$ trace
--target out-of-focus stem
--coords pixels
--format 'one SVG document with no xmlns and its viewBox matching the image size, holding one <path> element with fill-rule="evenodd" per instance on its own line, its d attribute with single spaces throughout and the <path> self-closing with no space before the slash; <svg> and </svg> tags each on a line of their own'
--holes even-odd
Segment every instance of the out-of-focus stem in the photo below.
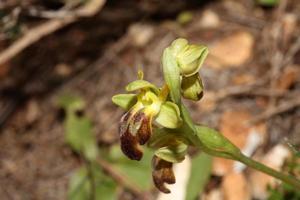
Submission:
<svg viewBox="0 0 300 200">
<path fill-rule="evenodd" d="M 252 168 L 265 173 L 286 183 L 300 190 L 300 181 L 292 176 L 290 175 L 285 174 L 275 170 L 265 165 L 250 158 L 242 154 L 236 157 L 236 161 L 237 160 Z"/>
</svg>

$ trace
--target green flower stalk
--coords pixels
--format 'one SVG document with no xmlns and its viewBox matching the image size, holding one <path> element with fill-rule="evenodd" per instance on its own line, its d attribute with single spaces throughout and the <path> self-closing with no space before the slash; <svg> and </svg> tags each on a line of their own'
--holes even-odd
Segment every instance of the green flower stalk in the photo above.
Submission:
<svg viewBox="0 0 300 200">
<path fill-rule="evenodd" d="M 128 157 L 133 160 L 141 160 L 143 155 L 142 146 L 144 145 L 154 150 L 152 165 L 153 169 L 152 175 L 155 186 L 161 191 L 168 194 L 170 191 L 164 184 L 175 184 L 175 177 L 172 169 L 173 163 L 183 162 L 189 146 L 194 146 L 211 155 L 239 161 L 253 168 L 263 172 L 281 180 L 299 189 L 300 189 L 300 181 L 293 177 L 286 175 L 274 170 L 243 155 L 239 149 L 219 132 L 207 127 L 195 124 L 191 119 L 189 112 L 182 102 L 181 98 L 197 101 L 201 99 L 203 95 L 203 85 L 199 75 L 199 71 L 208 53 L 206 46 L 189 44 L 186 39 L 179 38 L 163 51 L 162 62 L 165 84 L 160 88 L 143 79 L 143 73 L 139 71 L 139 79 L 128 84 L 126 89 L 129 94 L 120 94 L 116 95 L 112 98 L 112 102 L 127 111 L 121 118 L 119 126 L 119 132 L 122 152 Z"/>
</svg>

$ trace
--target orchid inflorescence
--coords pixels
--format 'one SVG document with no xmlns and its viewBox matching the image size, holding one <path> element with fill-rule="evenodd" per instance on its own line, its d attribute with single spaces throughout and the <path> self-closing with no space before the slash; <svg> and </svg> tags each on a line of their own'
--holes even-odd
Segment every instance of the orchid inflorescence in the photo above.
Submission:
<svg viewBox="0 0 300 200">
<path fill-rule="evenodd" d="M 298 180 L 286 176 L 244 156 L 239 149 L 221 134 L 211 128 L 195 124 L 192 120 L 188 111 L 181 100 L 183 98 L 194 101 L 200 100 L 203 95 L 203 85 L 199 75 L 199 71 L 208 53 L 207 46 L 189 44 L 186 39 L 179 38 L 173 41 L 171 45 L 164 50 L 162 60 L 162 64 L 165 84 L 160 88 L 149 82 L 143 79 L 143 74 L 140 70 L 138 74 L 138 79 L 130 83 L 126 86 L 127 94 L 120 94 L 113 96 L 112 101 L 117 105 L 126 110 L 120 121 L 119 128 L 119 132 L 121 144 L 121 149 L 126 156 L 133 160 L 141 160 L 143 155 L 142 144 L 154 150 L 152 165 L 153 170 L 152 175 L 155 186 L 161 191 L 165 193 L 170 193 L 170 190 L 164 184 L 175 184 L 175 177 L 172 168 L 173 163 L 178 163 L 183 161 L 187 152 L 188 146 L 194 146 L 198 147 L 203 151 L 211 155 L 240 161 L 252 167 L 285 181 L 295 185 L 300 184 Z"/>
</svg>

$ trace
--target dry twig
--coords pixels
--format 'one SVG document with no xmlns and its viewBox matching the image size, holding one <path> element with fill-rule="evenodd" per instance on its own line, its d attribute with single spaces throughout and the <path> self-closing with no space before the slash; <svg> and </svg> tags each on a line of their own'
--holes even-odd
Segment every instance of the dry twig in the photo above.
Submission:
<svg viewBox="0 0 300 200">
<path fill-rule="evenodd" d="M 50 34 L 69 24 L 74 22 L 80 17 L 89 17 L 95 15 L 103 6 L 106 0 L 92 0 L 67 15 L 63 16 L 62 18 L 58 18 L 52 19 L 36 27 L 31 29 L 22 37 L 6 49 L 0 54 L 0 65 L 5 63 L 11 59 L 27 47 L 36 42 L 45 36 Z"/>
<path fill-rule="evenodd" d="M 141 190 L 139 186 L 134 184 L 128 179 L 127 179 L 125 175 L 119 173 L 111 164 L 106 161 L 102 159 L 98 159 L 97 162 L 102 168 L 105 172 L 109 174 L 115 181 L 124 187 L 130 190 L 139 199 L 146 200 L 147 198 L 146 196 L 145 198 L 145 193 Z"/>
<path fill-rule="evenodd" d="M 267 110 L 261 114 L 257 116 L 250 120 L 249 121 L 248 123 L 253 124 L 257 123 L 263 120 L 265 120 L 276 115 L 283 113 L 298 107 L 300 106 L 300 99 L 298 98 L 299 99 L 294 99 L 290 101 L 287 101 L 281 104 L 276 107 L 271 108 Z"/>
</svg>

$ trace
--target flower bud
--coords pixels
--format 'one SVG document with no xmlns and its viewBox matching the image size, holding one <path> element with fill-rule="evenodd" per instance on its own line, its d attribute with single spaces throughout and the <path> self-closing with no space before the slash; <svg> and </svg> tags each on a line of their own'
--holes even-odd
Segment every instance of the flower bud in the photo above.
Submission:
<svg viewBox="0 0 300 200">
<path fill-rule="evenodd" d="M 188 45 L 188 47 L 186 47 L 176 55 L 176 57 L 177 63 L 180 69 L 180 73 L 184 76 L 191 76 L 197 73 L 202 65 L 208 53 L 207 47 L 200 45 Z"/>
<path fill-rule="evenodd" d="M 179 143 L 175 144 L 171 144 L 168 146 L 162 147 L 155 151 L 155 155 L 160 158 L 169 162 L 174 163 L 178 163 L 184 160 L 185 156 L 186 155 L 188 146 L 186 144 L 177 142 Z"/>
<path fill-rule="evenodd" d="M 181 87 L 181 93 L 184 98 L 192 100 L 197 101 L 201 99 L 203 95 L 203 85 L 198 73 L 192 76 L 188 77 L 184 77 L 182 78 Z"/>
</svg>

